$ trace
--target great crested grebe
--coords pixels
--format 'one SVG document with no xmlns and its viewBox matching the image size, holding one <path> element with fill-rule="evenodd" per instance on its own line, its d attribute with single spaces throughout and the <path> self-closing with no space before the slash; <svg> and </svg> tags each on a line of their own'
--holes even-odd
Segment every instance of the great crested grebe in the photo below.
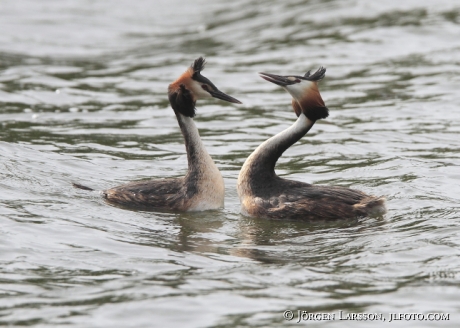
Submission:
<svg viewBox="0 0 460 328">
<path fill-rule="evenodd" d="M 290 93 L 292 97 L 292 106 L 299 119 L 290 127 L 262 143 L 246 160 L 239 174 L 237 185 L 237 189 L 241 204 L 241 214 L 253 217 L 266 218 L 312 220 L 325 220 L 342 219 L 363 216 L 379 216 L 385 213 L 385 198 L 368 195 L 360 191 L 338 186 L 321 186 L 281 178 L 277 176 L 274 169 L 278 158 L 291 146 L 303 137 L 312 127 L 317 120 L 325 118 L 329 115 L 318 89 L 318 83 L 325 75 L 326 69 L 321 67 L 312 75 L 309 70 L 304 76 L 282 76 L 260 72 L 261 77 L 280 86 Z"/>
<path fill-rule="evenodd" d="M 169 85 L 168 90 L 169 101 L 175 114 L 185 141 L 185 145 L 187 153 L 188 171 L 184 177 L 142 181 L 129 183 L 103 191 L 102 195 L 108 202 L 118 204 L 130 208 L 139 208 L 149 210 L 187 211 L 199 211 L 222 208 L 224 204 L 224 196 L 225 190 L 222 175 L 202 143 L 198 130 L 192 118 L 195 116 L 195 104 L 198 99 L 213 97 L 233 103 L 241 104 L 240 101 L 218 90 L 212 82 L 200 74 L 206 64 L 204 58 L 200 57 L 175 81 Z M 75 187 L 87 190 L 93 189 L 74 183 Z"/>
</svg>

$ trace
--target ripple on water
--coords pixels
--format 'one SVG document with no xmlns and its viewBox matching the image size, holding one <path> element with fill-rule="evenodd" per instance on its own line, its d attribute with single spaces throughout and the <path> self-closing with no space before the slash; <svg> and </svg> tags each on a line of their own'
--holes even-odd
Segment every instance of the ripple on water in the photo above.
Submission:
<svg viewBox="0 0 460 328">
<path fill-rule="evenodd" d="M 69 1 L 51 5 L 50 1 L 2 2 L 0 65 L 0 228 L 1 324 L 47 326 L 53 325 L 88 326 L 280 327 L 284 310 L 318 312 L 451 313 L 450 321 L 441 323 L 446 327 L 458 327 L 459 237 L 459 147 L 460 115 L 458 43 L 460 8 L 452 1 L 327 1 L 239 1 L 231 2 L 198 0 L 192 4 L 166 1 L 127 3 L 120 1 L 84 3 Z M 285 153 L 276 166 L 281 176 L 307 182 L 347 186 L 387 197 L 389 213 L 383 218 L 363 218 L 342 222 L 287 222 L 242 218 L 235 186 L 239 169 L 255 146 L 295 122 L 288 95 L 281 89 L 260 79 L 256 73 L 299 74 L 322 65 L 329 69 L 320 87 L 331 117 L 316 124 L 310 133 Z M 211 100 L 198 103 L 196 122 L 206 146 L 222 172 L 226 185 L 226 209 L 201 213 L 180 214 L 123 210 L 106 204 L 97 193 L 71 189 L 72 180 L 100 190 L 132 180 L 181 176 L 186 171 L 186 156 L 181 135 L 166 96 L 167 85 L 201 54 L 209 61 L 204 74 L 223 91 L 245 102 L 239 107 Z M 369 324 L 336 320 L 328 324 L 339 327 Z M 406 321 L 404 327 L 418 327 L 420 322 Z M 426 322 L 426 326 L 437 326 L 441 322 Z"/>
</svg>

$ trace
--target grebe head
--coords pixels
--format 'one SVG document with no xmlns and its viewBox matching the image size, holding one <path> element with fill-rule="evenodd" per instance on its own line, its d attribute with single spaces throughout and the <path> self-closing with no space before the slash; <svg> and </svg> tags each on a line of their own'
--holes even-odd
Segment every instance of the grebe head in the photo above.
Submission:
<svg viewBox="0 0 460 328">
<path fill-rule="evenodd" d="M 312 75 L 309 70 L 304 76 L 283 76 L 266 73 L 259 73 L 261 77 L 268 81 L 276 84 L 282 87 L 293 96 L 292 105 L 297 116 L 298 116 L 302 113 L 308 118 L 313 121 L 325 118 L 329 115 L 327 106 L 326 107 L 318 89 L 318 82 L 325 77 L 326 68 L 321 67 Z"/>
<path fill-rule="evenodd" d="M 168 90 L 168 95 L 170 103 L 173 109 L 186 116 L 191 117 L 195 117 L 195 104 L 198 99 L 213 97 L 233 103 L 241 104 L 240 101 L 222 92 L 208 79 L 201 74 L 201 72 L 204 68 L 205 64 L 205 59 L 199 56 L 192 64 L 178 79 L 169 85 Z"/>
</svg>

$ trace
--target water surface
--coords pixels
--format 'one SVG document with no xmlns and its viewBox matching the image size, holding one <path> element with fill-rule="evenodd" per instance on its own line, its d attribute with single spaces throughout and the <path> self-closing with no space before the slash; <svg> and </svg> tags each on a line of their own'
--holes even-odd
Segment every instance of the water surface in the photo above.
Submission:
<svg viewBox="0 0 460 328">
<path fill-rule="evenodd" d="M 460 238 L 460 141 L 460 5 L 453 1 L 254 1 L 109 1 L 5 1 L 0 4 L 0 262 L 0 324 L 12 326 L 123 327 L 268 327 L 311 325 L 337 327 L 455 327 L 459 326 Z M 383 218 L 367 218 L 331 223 L 281 222 L 241 217 L 235 186 L 239 170 L 249 154 L 264 140 L 288 127 L 295 119 L 288 94 L 257 76 L 260 71 L 278 74 L 302 74 L 323 64 L 328 73 L 319 88 L 330 111 L 329 119 L 318 122 L 307 136 L 288 150 L 278 162 L 277 173 L 304 182 L 347 186 L 387 197 L 389 213 Z M 199 55 L 209 60 L 204 74 L 221 89 L 245 103 L 239 106 L 212 100 L 199 102 L 196 122 L 205 144 L 223 174 L 226 184 L 226 209 L 201 213 L 185 214 L 127 211 L 105 204 L 98 195 L 70 188 L 71 180 L 102 189 L 133 180 L 182 176 L 186 169 L 186 156 L 182 137 L 166 96 L 166 87 Z M 297 323 L 297 310 L 315 313 L 382 313 L 387 320 L 371 322 L 336 320 Z M 450 313 L 449 321 L 403 321 L 388 323 L 390 313 Z M 282 318 L 285 309 L 296 314 L 291 322 Z"/>
</svg>

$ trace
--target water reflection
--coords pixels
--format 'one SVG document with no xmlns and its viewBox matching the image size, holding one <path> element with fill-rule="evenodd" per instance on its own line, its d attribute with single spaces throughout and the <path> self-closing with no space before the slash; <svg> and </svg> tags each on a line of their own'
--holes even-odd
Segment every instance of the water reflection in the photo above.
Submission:
<svg viewBox="0 0 460 328">
<path fill-rule="evenodd" d="M 340 255 L 358 254 L 365 245 L 358 246 L 346 246 L 353 243 L 357 235 L 362 237 L 373 233 L 376 228 L 385 228 L 386 221 L 382 218 L 371 219 L 365 218 L 342 221 L 324 222 L 312 222 L 265 220 L 238 216 L 231 220 L 223 219 L 220 211 L 209 211 L 204 213 L 180 214 L 166 214 L 171 218 L 166 222 L 170 228 L 166 232 L 163 228 L 154 230 L 139 226 L 139 231 L 131 235 L 132 242 L 143 245 L 149 245 L 168 248 L 178 252 L 192 252 L 200 254 L 215 254 L 228 255 L 247 258 L 254 261 L 273 264 L 304 263 L 314 266 L 315 261 L 319 261 L 323 264 Z"/>
</svg>

